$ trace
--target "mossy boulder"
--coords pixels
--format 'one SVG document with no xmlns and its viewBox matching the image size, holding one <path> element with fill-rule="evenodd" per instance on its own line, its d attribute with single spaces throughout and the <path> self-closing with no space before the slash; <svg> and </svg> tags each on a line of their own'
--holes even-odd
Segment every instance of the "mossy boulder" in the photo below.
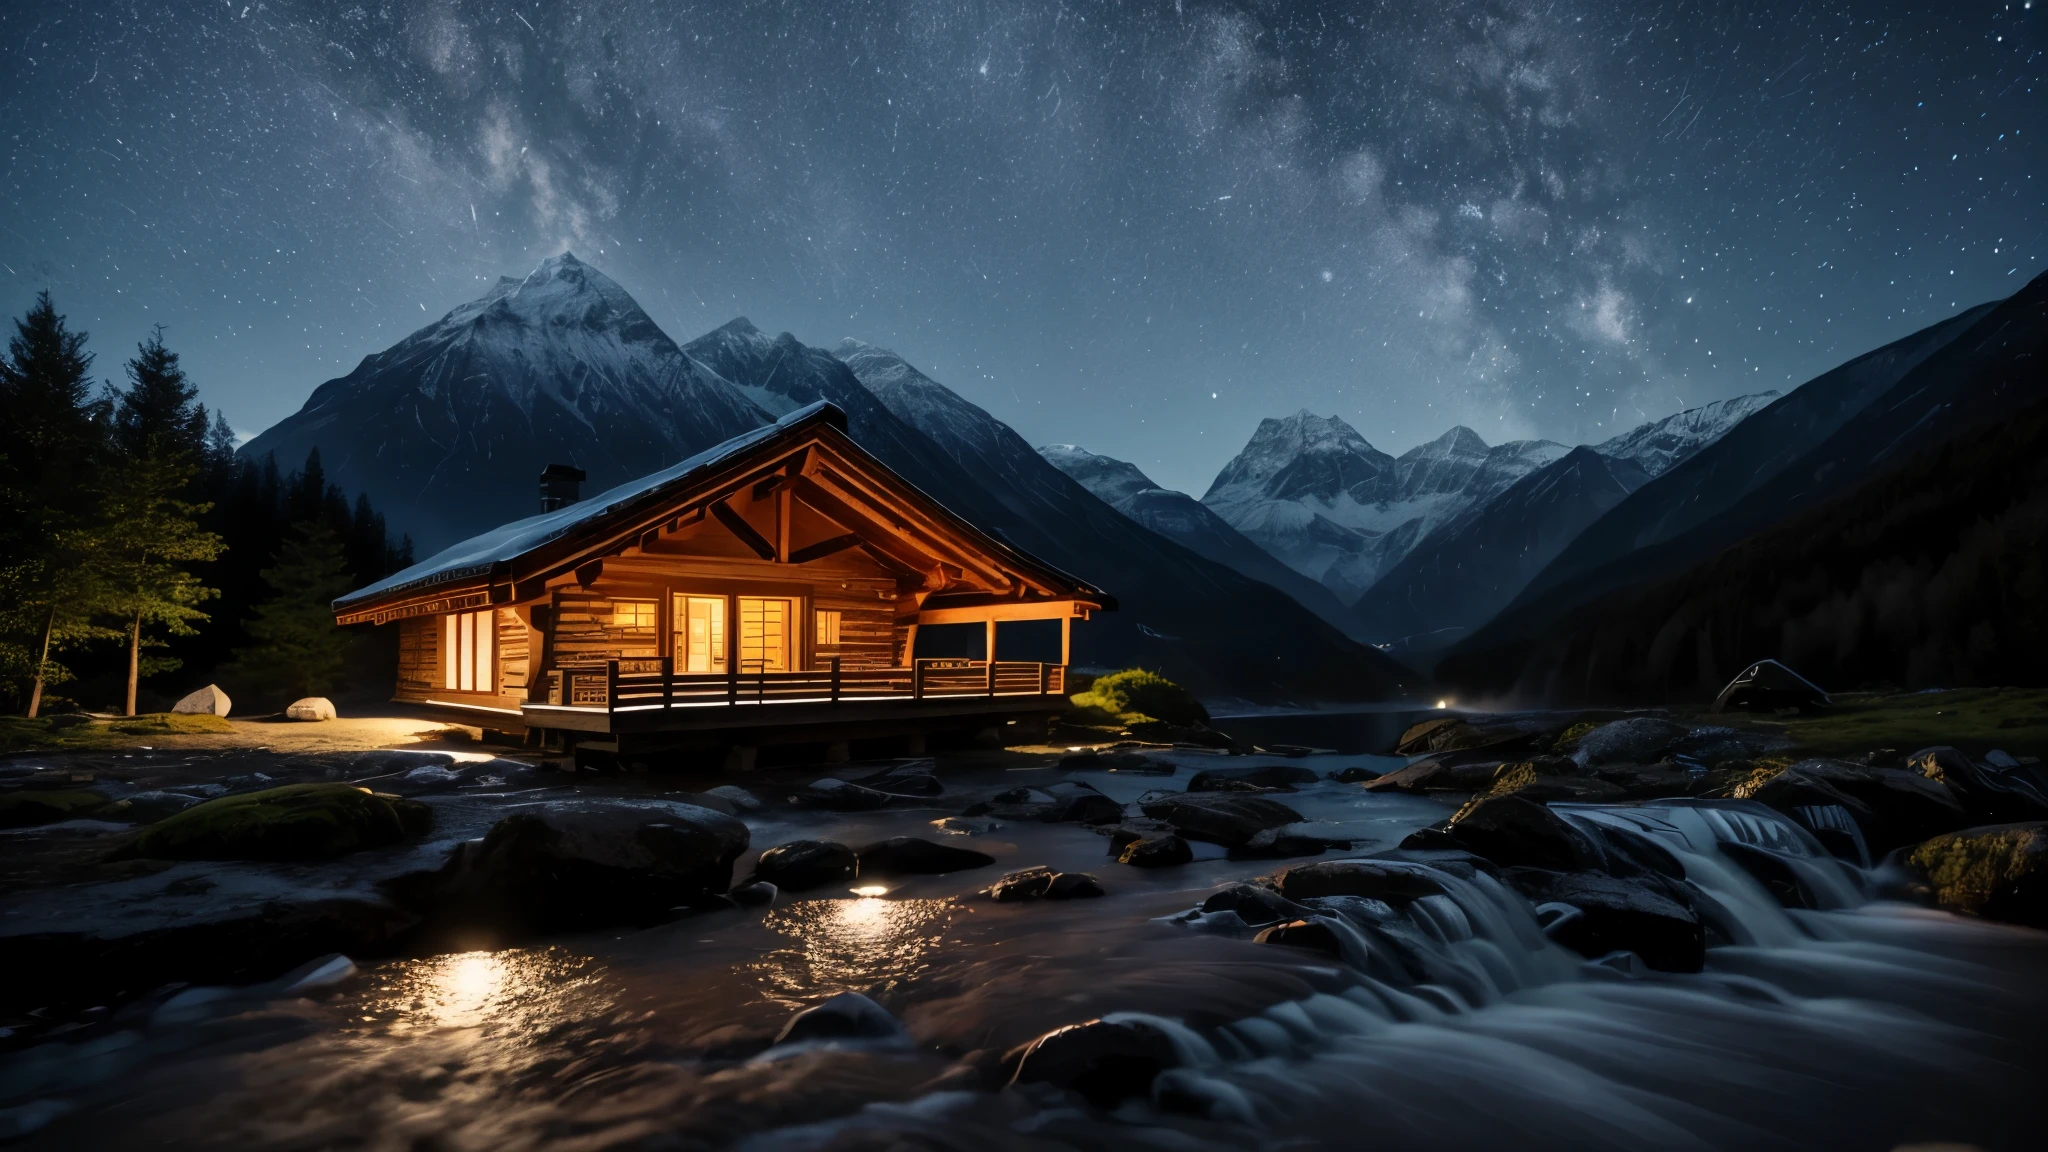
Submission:
<svg viewBox="0 0 2048 1152">
<path fill-rule="evenodd" d="M 1208 724 L 1209 716 L 1204 707 L 1188 690 L 1158 674 L 1144 669 L 1128 669 L 1097 678 L 1086 689 L 1070 698 L 1075 707 L 1081 710 L 1098 709 L 1129 721 L 1150 718 L 1185 727 Z"/>
<path fill-rule="evenodd" d="M 1990 919 L 2048 929 L 2048 823 L 2038 821 L 1968 829 L 1934 838 L 1917 846 L 1907 855 L 1907 863 L 1925 877 L 1937 901 L 1945 908 Z"/>
<path fill-rule="evenodd" d="M 147 828 L 118 854 L 122 856 L 179 859 L 293 861 L 325 859 L 364 849 L 396 844 L 425 835 L 432 826 L 432 810 L 422 803 L 341 783 L 307 783 L 223 797 L 194 806 Z"/>
<path fill-rule="evenodd" d="M 86 817 L 108 807 L 108 797 L 93 791 L 79 790 L 22 791 L 0 794 L 0 828 L 26 827 Z"/>
</svg>

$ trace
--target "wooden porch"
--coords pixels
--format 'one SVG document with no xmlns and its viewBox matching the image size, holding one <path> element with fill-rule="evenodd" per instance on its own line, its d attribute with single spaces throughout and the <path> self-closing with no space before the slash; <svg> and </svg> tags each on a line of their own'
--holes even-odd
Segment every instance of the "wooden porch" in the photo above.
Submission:
<svg viewBox="0 0 2048 1152">
<path fill-rule="evenodd" d="M 559 669 L 544 673 L 544 700 L 522 704 L 519 717 L 525 727 L 585 733 L 673 733 L 768 726 L 796 728 L 879 721 L 898 725 L 976 715 L 1052 711 L 1065 707 L 1066 667 L 1039 662 L 937 658 L 919 658 L 906 667 L 842 667 L 836 658 L 823 668 L 797 671 L 740 670 L 722 674 L 676 673 L 671 658 L 613 659 L 600 666 Z"/>
</svg>

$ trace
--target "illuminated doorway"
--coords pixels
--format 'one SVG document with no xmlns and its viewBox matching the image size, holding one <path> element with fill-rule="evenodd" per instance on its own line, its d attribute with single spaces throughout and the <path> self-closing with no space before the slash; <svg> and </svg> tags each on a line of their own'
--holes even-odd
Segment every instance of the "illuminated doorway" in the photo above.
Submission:
<svg viewBox="0 0 2048 1152">
<path fill-rule="evenodd" d="M 674 644 L 676 669 L 680 672 L 722 674 L 727 671 L 726 638 L 726 600 L 722 597 L 675 595 L 673 602 L 673 618 L 676 623 Z"/>
<path fill-rule="evenodd" d="M 790 670 L 793 665 L 793 624 L 795 617 L 795 601 L 783 598 L 738 597 L 740 659 L 741 672 L 777 672 Z"/>
</svg>

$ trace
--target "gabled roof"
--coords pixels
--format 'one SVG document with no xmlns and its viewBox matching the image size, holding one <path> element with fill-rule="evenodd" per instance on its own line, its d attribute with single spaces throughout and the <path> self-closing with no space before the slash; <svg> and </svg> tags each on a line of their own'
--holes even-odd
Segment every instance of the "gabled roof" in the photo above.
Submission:
<svg viewBox="0 0 2048 1152">
<path fill-rule="evenodd" d="M 526 581 L 544 567 L 555 569 L 617 545 L 619 533 L 701 497 L 704 488 L 745 469 L 751 457 L 770 457 L 815 438 L 831 440 L 833 449 L 884 475 L 956 537 L 1059 594 L 1113 608 L 1111 597 L 975 527 L 911 485 L 845 435 L 846 417 L 837 406 L 823 400 L 790 412 L 773 423 L 737 436 L 669 467 L 558 510 L 515 521 L 452 546 L 415 565 L 333 601 L 337 616 L 358 617 L 391 604 L 409 603 L 460 587 Z M 481 606 L 477 595 L 425 607 L 434 612 Z M 489 603 L 505 599 L 501 593 L 489 597 Z"/>
</svg>

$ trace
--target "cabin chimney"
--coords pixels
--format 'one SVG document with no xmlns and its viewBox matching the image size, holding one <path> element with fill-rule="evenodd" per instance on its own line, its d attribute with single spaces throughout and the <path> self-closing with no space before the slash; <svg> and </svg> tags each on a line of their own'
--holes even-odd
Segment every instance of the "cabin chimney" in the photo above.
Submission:
<svg viewBox="0 0 2048 1152">
<path fill-rule="evenodd" d="M 552 463 L 545 467 L 540 476 L 540 509 L 543 513 L 551 512 L 575 503 L 580 499 L 579 488 L 586 475 L 584 471 L 571 465 Z"/>
</svg>

